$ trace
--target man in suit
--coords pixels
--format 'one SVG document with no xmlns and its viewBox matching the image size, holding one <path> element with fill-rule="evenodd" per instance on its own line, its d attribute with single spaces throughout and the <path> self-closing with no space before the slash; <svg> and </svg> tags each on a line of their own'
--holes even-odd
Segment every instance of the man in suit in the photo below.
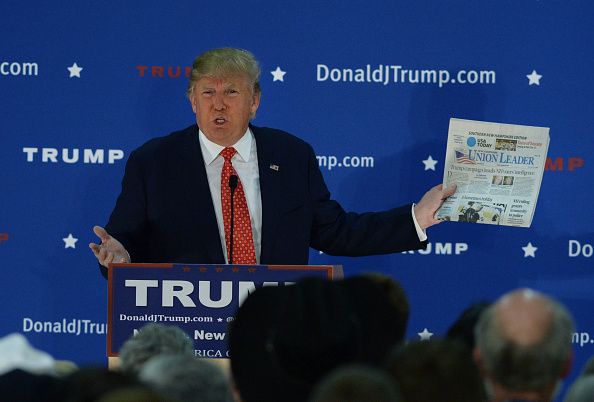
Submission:
<svg viewBox="0 0 594 402">
<path fill-rule="evenodd" d="M 330 197 L 311 145 L 283 131 L 250 125 L 260 103 L 259 66 L 252 54 L 244 50 L 225 48 L 208 51 L 194 61 L 187 93 L 198 123 L 183 130 L 149 141 L 131 154 L 127 163 L 121 192 L 106 228 L 96 226 L 94 230 L 102 243 L 89 245 L 103 268 L 111 262 L 147 262 L 269 264 L 308 264 L 309 246 L 333 255 L 355 256 L 390 253 L 421 248 L 426 244 L 425 228 L 440 222 L 434 218 L 435 211 L 456 188 L 445 189 L 438 185 L 426 193 L 419 203 L 377 213 L 347 213 Z"/>
</svg>

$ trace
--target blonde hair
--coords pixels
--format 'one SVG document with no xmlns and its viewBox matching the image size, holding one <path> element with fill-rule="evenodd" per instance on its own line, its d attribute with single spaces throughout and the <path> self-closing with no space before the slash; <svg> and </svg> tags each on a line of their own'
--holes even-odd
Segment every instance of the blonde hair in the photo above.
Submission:
<svg viewBox="0 0 594 402">
<path fill-rule="evenodd" d="M 205 52 L 200 55 L 194 60 L 186 94 L 191 97 L 196 82 L 202 78 L 207 77 L 213 77 L 220 78 L 229 76 L 238 75 L 245 77 L 252 88 L 254 94 L 261 92 L 259 83 L 260 69 L 259 64 L 252 53 L 246 50 L 234 48 L 217 48 Z"/>
</svg>

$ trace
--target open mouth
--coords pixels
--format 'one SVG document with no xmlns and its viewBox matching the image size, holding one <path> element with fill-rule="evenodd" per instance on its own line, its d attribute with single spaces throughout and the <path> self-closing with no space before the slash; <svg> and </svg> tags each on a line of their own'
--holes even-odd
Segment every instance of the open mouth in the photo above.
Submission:
<svg viewBox="0 0 594 402">
<path fill-rule="evenodd" d="M 214 119 L 214 121 L 215 125 L 219 126 L 223 125 L 228 121 L 224 118 L 222 117 L 221 117 Z"/>
</svg>

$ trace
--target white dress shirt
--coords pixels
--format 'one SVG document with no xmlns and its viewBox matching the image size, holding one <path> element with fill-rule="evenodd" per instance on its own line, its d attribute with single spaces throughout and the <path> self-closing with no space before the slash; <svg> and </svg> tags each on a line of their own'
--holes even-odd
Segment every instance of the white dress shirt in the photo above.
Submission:
<svg viewBox="0 0 594 402">
<path fill-rule="evenodd" d="M 232 146 L 237 152 L 232 159 L 232 164 L 238 175 L 243 186 L 250 215 L 256 260 L 260 264 L 262 219 L 262 206 L 260 189 L 256 142 L 252 132 L 249 128 L 237 143 Z M 209 140 L 200 129 L 199 134 L 201 151 L 204 159 L 209 186 L 216 216 L 222 248 L 225 260 L 228 264 L 226 244 L 221 198 L 221 175 L 224 159 L 220 154 L 224 147 Z M 415 216 L 413 203 L 411 212 L 416 231 L 421 242 L 427 240 L 427 236 L 418 223 Z"/>
</svg>

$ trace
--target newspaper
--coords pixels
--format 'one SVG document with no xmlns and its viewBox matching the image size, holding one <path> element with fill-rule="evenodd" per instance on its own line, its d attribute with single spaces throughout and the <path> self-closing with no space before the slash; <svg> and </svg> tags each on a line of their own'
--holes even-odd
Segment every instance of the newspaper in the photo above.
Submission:
<svg viewBox="0 0 594 402">
<path fill-rule="evenodd" d="M 445 188 L 455 183 L 457 187 L 456 193 L 447 199 L 436 214 L 436 219 L 498 225 L 529 227 L 533 219 L 543 174 L 549 143 L 549 128 L 494 123 L 450 118 L 443 182 Z"/>
</svg>

